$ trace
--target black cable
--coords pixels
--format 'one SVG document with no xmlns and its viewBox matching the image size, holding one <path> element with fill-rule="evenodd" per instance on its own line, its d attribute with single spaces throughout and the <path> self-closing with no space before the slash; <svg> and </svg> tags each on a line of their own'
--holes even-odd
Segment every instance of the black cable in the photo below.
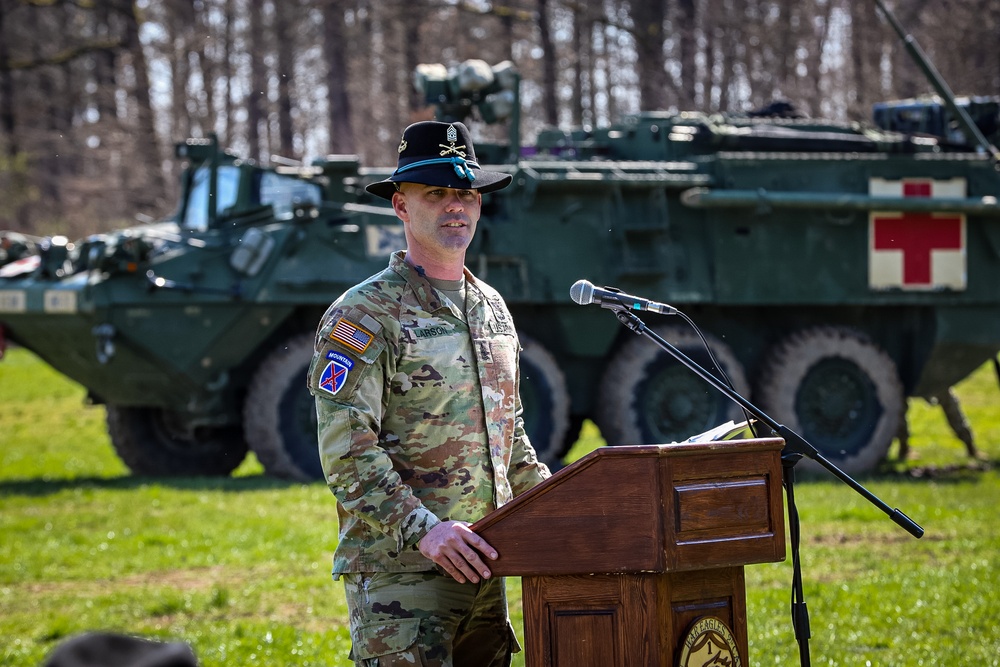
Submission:
<svg viewBox="0 0 1000 667">
<path fill-rule="evenodd" d="M 790 546 L 793 571 L 790 609 L 793 631 L 799 646 L 800 663 L 801 667 L 807 667 L 811 664 L 808 641 L 811 635 L 808 611 L 804 597 L 799 547 L 800 541 L 800 524 L 794 497 L 794 472 L 793 467 L 796 461 L 787 460 L 783 459 L 787 503 Z"/>
<path fill-rule="evenodd" d="M 695 332 L 701 340 L 708 354 L 713 365 L 718 371 L 726 385 L 735 392 L 736 390 L 732 382 L 721 365 L 716 358 L 706 338 L 700 329 L 690 317 L 678 309 L 676 315 L 680 316 Z M 745 407 L 740 406 L 752 435 L 755 439 L 759 437 L 754 424 L 755 422 Z"/>
</svg>

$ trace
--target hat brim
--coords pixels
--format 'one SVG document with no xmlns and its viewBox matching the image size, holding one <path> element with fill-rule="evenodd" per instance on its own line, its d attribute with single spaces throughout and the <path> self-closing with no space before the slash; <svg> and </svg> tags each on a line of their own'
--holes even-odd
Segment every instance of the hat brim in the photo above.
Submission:
<svg viewBox="0 0 1000 667">
<path fill-rule="evenodd" d="M 466 179 L 461 178 L 450 168 L 443 169 L 439 166 L 432 166 L 422 169 L 415 169 L 407 171 L 403 174 L 394 174 L 387 179 L 366 185 L 366 191 L 384 199 L 391 200 L 396 188 L 395 183 L 409 182 L 458 189 L 474 189 L 482 193 L 487 193 L 502 189 L 508 186 L 512 180 L 512 175 L 502 172 L 486 171 L 481 169 L 471 168 L 476 180 L 471 182 Z"/>
</svg>

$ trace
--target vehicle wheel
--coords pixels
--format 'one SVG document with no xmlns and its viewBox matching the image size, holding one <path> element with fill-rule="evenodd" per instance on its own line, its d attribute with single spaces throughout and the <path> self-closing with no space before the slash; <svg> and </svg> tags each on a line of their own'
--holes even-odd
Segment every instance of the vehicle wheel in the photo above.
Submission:
<svg viewBox="0 0 1000 667">
<path fill-rule="evenodd" d="M 324 478 L 318 451 L 317 424 L 314 399 L 307 388 L 307 373 L 313 352 L 314 334 L 308 333 L 289 338 L 265 358 L 254 375 L 244 405 L 244 428 L 250 449 L 255 453 L 268 475 L 284 479 L 307 482 Z"/>
<path fill-rule="evenodd" d="M 565 379 L 553 356 L 538 342 L 525 335 L 519 335 L 522 350 L 520 356 L 520 391 L 525 429 L 539 459 L 554 469 L 560 467 L 560 461 L 568 449 L 567 436 L 569 424 L 570 401 Z"/>
<path fill-rule="evenodd" d="M 216 428 L 197 428 L 192 435 L 173 412 L 153 407 L 129 407 L 106 405 L 106 420 L 111 442 L 119 457 L 134 474 L 153 476 L 227 476 L 246 458 L 247 446 L 240 427 Z"/>
<path fill-rule="evenodd" d="M 606 369 L 601 383 L 597 413 L 597 424 L 608 445 L 659 444 L 681 441 L 730 420 L 743 421 L 745 417 L 740 406 L 724 395 L 653 342 L 643 337 L 636 337 L 626 342 L 614 356 Z M 657 334 L 708 371 L 717 372 L 700 338 L 694 332 L 674 326 L 653 328 Z M 727 345 L 710 335 L 706 335 L 709 345 L 737 392 L 746 397 L 748 393 L 748 384 L 741 364 Z"/>
<path fill-rule="evenodd" d="M 837 327 L 814 327 L 794 333 L 780 343 L 768 354 L 761 373 L 758 397 L 761 408 L 775 419 L 805 438 L 836 466 L 850 475 L 871 470 L 884 458 L 897 431 L 904 408 L 904 397 L 895 362 L 882 350 L 859 331 Z M 814 471 L 823 468 L 811 459 L 804 459 L 799 465 Z"/>
</svg>

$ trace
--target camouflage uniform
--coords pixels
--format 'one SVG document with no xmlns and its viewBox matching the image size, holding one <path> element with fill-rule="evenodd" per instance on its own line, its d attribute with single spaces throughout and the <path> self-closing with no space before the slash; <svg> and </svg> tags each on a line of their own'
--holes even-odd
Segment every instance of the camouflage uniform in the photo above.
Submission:
<svg viewBox="0 0 1000 667">
<path fill-rule="evenodd" d="M 450 577 L 434 573 L 407 573 L 344 574 L 344 580 L 352 633 L 352 656 L 357 665 L 385 667 L 509 667 L 512 654 L 520 650 L 508 619 L 504 579 L 499 577 L 482 580 L 479 584 L 459 583 Z"/>
<path fill-rule="evenodd" d="M 548 470 L 538 462 L 524 432 L 518 388 L 518 340 L 510 316 L 500 295 L 466 270 L 467 300 L 464 315 L 398 254 L 394 254 L 387 269 L 346 292 L 328 310 L 320 322 L 308 386 L 316 398 L 320 458 L 330 488 L 338 500 L 340 539 L 334 558 L 334 576 L 350 573 L 430 573 L 451 581 L 417 550 L 417 543 L 437 523 L 447 520 L 474 522 L 548 476 Z M 358 627 L 351 627 L 356 650 L 362 638 Z M 358 577 L 346 577 L 349 598 Z"/>
</svg>

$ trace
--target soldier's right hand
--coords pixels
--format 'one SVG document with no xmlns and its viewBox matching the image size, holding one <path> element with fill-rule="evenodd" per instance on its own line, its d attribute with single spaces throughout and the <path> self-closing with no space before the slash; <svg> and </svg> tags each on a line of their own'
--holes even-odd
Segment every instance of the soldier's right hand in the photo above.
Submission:
<svg viewBox="0 0 1000 667">
<path fill-rule="evenodd" d="M 418 548 L 422 554 L 441 567 L 459 583 L 471 582 L 476 583 L 482 578 L 489 578 L 492 573 L 480 556 L 495 560 L 498 556 L 497 552 L 483 539 L 469 528 L 469 523 L 454 521 L 447 521 L 435 525 L 418 543 Z"/>
</svg>

